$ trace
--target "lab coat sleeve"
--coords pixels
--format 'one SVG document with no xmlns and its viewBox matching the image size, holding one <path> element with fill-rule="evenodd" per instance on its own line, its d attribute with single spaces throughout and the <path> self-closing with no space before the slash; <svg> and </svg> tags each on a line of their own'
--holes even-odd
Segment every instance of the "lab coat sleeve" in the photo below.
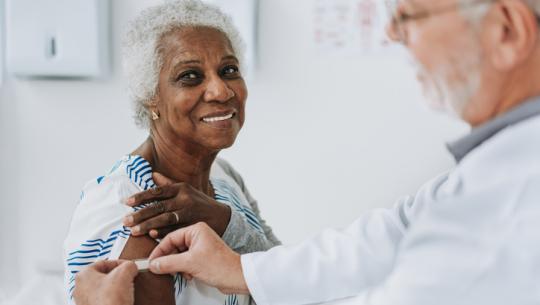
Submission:
<svg viewBox="0 0 540 305">
<path fill-rule="evenodd" d="M 360 292 L 357 296 L 323 304 L 330 305 L 392 305 L 396 304 L 405 305 L 458 305 L 499 304 L 483 300 L 477 303 L 465 302 L 463 296 L 468 286 L 472 287 L 471 278 L 476 276 L 481 280 L 484 267 L 480 257 L 488 255 L 483 251 L 477 252 L 482 247 L 476 244 L 475 238 L 464 228 L 460 228 L 440 217 L 443 222 L 437 224 L 433 223 L 434 219 L 416 222 L 411 230 L 410 234 L 404 240 L 404 244 L 396 260 L 396 266 L 386 280 L 375 286 Z M 518 304 L 510 302 L 506 304 Z"/>
<path fill-rule="evenodd" d="M 409 221 L 408 219 L 413 200 L 410 196 L 399 201 L 393 209 L 379 209 L 365 214 L 343 230 L 327 230 L 313 238 L 295 246 L 278 246 L 266 252 L 248 254 L 241 256 L 243 272 L 250 291 L 253 298 L 258 305 L 288 305 L 318 303 L 357 295 L 361 292 L 382 282 L 391 271 L 394 261 L 396 249 L 403 236 Z"/>
<path fill-rule="evenodd" d="M 537 207 L 540 194 L 540 179 L 526 183 L 524 188 L 510 179 L 503 184 L 463 197 L 441 202 L 429 207 L 414 223 L 398 250 L 395 267 L 383 282 L 365 290 L 355 297 L 331 303 L 333 305 L 457 305 L 477 305 L 540 304 L 540 283 L 539 279 L 540 235 L 538 231 L 537 220 L 540 216 L 540 211 Z M 265 304 L 278 304 L 271 302 Z"/>
</svg>

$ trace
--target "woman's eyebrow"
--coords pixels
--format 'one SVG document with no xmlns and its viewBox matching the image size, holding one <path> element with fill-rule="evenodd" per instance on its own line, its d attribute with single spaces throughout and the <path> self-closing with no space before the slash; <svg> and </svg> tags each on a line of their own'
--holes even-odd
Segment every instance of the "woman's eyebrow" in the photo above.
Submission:
<svg viewBox="0 0 540 305">
<path fill-rule="evenodd" d="M 238 58 L 236 56 L 232 55 L 227 55 L 229 56 L 224 56 L 222 59 L 222 61 L 231 60 L 235 60 L 233 61 L 239 62 Z"/>
<path fill-rule="evenodd" d="M 178 70 L 179 67 L 184 65 L 195 64 L 200 64 L 201 62 L 200 60 L 192 59 L 188 59 L 184 60 L 180 60 L 174 64 L 173 70 Z M 235 62 L 239 62 L 238 58 L 236 56 L 232 55 L 227 55 L 222 58 L 222 61 L 230 60 L 234 60 Z"/>
<path fill-rule="evenodd" d="M 175 63 L 175 67 L 182 65 L 192 64 L 197 63 L 201 63 L 201 61 L 199 60 L 192 59 L 194 60 L 181 60 Z"/>
<path fill-rule="evenodd" d="M 193 64 L 200 64 L 201 62 L 200 60 L 192 59 L 188 59 L 186 60 L 179 60 L 179 61 L 174 63 L 172 69 L 169 71 L 171 71 L 174 73 L 175 73 L 183 66 Z"/>
</svg>

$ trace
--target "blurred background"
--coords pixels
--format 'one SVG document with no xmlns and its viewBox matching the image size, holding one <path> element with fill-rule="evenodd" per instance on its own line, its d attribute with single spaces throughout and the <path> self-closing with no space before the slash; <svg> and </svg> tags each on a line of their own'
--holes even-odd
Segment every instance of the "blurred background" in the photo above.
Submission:
<svg viewBox="0 0 540 305">
<path fill-rule="evenodd" d="M 454 163 L 443 145 L 466 132 L 467 127 L 427 108 L 417 87 L 414 72 L 404 52 L 397 47 L 381 47 L 384 13 L 376 0 L 215 0 L 232 14 L 247 40 L 250 53 L 246 74 L 249 93 L 246 123 L 234 147 L 221 153 L 242 174 L 252 194 L 258 199 L 262 214 L 284 243 L 295 243 L 329 226 L 344 226 L 366 210 L 390 206 L 401 196 L 411 194 L 427 179 L 450 168 Z M 144 8 L 162 2 L 158 0 L 0 0 L 1 73 L 0 92 L 0 303 L 13 304 L 57 304 L 64 299 L 61 280 L 62 268 L 62 243 L 84 182 L 107 172 L 117 159 L 137 147 L 148 133 L 135 127 L 121 64 L 120 44 L 127 22 Z M 62 68 L 42 66 L 33 58 L 36 47 L 31 41 L 35 32 L 43 33 L 39 20 L 58 20 L 76 13 L 58 8 L 84 2 L 100 7 L 96 43 L 100 45 L 95 65 L 88 58 L 89 67 L 78 67 L 75 61 Z M 90 37 L 76 32 L 78 19 L 74 17 L 51 32 L 52 37 L 37 38 L 39 53 L 56 52 L 55 33 L 68 29 L 69 21 L 74 24 L 72 43 L 83 47 Z M 49 9 L 35 7 L 30 11 L 28 7 L 46 5 Z M 85 9 L 92 17 L 95 12 Z"/>
</svg>

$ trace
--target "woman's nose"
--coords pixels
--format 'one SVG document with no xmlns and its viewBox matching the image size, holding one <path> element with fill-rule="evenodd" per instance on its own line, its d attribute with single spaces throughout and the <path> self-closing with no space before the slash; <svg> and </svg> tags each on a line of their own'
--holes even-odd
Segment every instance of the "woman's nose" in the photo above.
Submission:
<svg viewBox="0 0 540 305">
<path fill-rule="evenodd" d="M 208 81 L 207 86 L 204 97 L 205 97 L 205 101 L 210 102 L 214 101 L 217 102 L 226 102 L 235 96 L 234 92 L 228 85 L 228 84 L 218 77 L 214 77 Z"/>
</svg>

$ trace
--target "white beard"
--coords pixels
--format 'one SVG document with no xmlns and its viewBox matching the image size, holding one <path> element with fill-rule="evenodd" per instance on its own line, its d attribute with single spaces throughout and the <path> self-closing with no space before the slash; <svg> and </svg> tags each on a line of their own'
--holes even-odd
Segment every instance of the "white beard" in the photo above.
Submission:
<svg viewBox="0 0 540 305">
<path fill-rule="evenodd" d="M 421 81 L 424 96 L 428 104 L 432 109 L 446 113 L 454 117 L 461 118 L 466 107 L 480 87 L 480 81 L 481 77 L 480 70 L 481 56 L 479 51 L 478 53 L 462 56 L 454 62 L 448 63 L 433 72 L 429 72 L 417 61 L 414 63 L 417 68 L 418 76 Z M 458 82 L 449 82 L 450 75 L 458 75 L 463 79 Z"/>
</svg>

